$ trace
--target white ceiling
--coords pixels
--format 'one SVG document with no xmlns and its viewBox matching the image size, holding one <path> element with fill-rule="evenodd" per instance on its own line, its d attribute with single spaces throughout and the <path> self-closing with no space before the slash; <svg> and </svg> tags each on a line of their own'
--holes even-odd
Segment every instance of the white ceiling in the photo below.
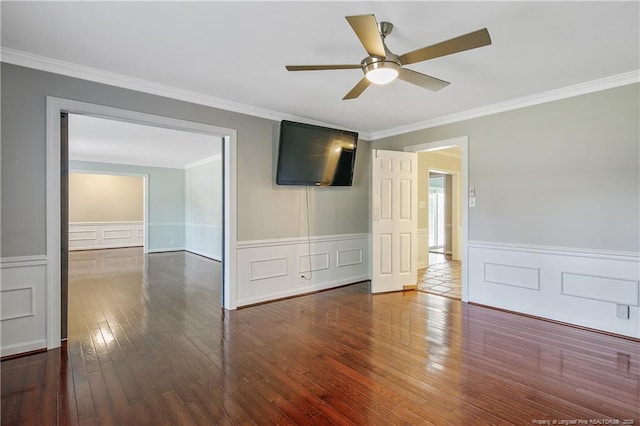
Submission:
<svg viewBox="0 0 640 426">
<path fill-rule="evenodd" d="M 395 1 L 291 2 L 13 2 L 1 2 L 3 60 L 19 63 L 18 57 L 38 58 L 39 63 L 47 63 L 40 56 L 147 81 L 169 94 L 179 90 L 230 105 L 230 109 L 252 111 L 321 122 L 374 135 L 428 121 L 608 77 L 637 72 L 640 67 L 639 2 L 403 2 Z M 485 27 L 490 31 L 493 45 L 408 66 L 452 83 L 438 93 L 424 90 L 403 81 L 369 88 L 358 100 L 340 100 L 362 77 L 361 70 L 286 72 L 285 64 L 327 64 L 358 63 L 367 55 L 344 16 L 371 13 L 395 25 L 386 42 L 397 55 Z"/>
<path fill-rule="evenodd" d="M 149 126 L 82 115 L 69 114 L 69 159 L 87 161 L 174 168 L 182 168 L 205 159 L 221 155 L 222 143 L 221 138 L 215 136 Z"/>
</svg>

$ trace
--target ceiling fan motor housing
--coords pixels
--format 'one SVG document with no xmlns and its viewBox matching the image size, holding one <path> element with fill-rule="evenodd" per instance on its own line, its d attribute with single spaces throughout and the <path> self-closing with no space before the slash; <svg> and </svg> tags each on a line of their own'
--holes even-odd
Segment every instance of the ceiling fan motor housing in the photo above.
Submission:
<svg viewBox="0 0 640 426">
<path fill-rule="evenodd" d="M 373 70 L 383 68 L 396 69 L 394 70 L 399 71 L 401 67 L 401 63 L 400 62 L 389 57 L 385 58 L 367 57 L 361 63 L 363 71 L 366 73 Z"/>
<path fill-rule="evenodd" d="M 382 72 L 383 70 L 393 75 L 393 77 L 387 77 L 391 80 L 381 82 L 369 79 L 376 84 L 385 84 L 390 81 L 391 81 L 399 74 L 402 67 L 400 60 L 397 55 L 390 53 L 387 49 L 387 54 L 385 58 L 382 58 L 371 56 L 366 57 L 361 63 L 364 74 L 368 77 L 372 75 L 371 73 Z"/>
</svg>

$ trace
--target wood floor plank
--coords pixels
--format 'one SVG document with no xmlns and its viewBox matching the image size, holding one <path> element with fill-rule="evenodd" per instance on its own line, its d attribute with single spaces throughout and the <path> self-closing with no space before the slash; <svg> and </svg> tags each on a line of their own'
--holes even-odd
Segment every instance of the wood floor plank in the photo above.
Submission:
<svg viewBox="0 0 640 426">
<path fill-rule="evenodd" d="M 96 414 L 93 398 L 89 381 L 88 373 L 86 374 L 78 374 L 74 376 L 74 385 L 76 392 L 76 401 L 79 421 L 82 423 L 88 419 L 95 418 Z"/>
<path fill-rule="evenodd" d="M 118 425 L 119 423 L 118 417 L 111 401 L 103 375 L 102 370 L 88 373 L 88 379 L 94 403 L 96 417 L 103 423 L 107 425 Z"/>
<path fill-rule="evenodd" d="M 367 282 L 229 312 L 221 309 L 221 268 L 218 262 L 185 252 L 143 254 L 139 248 L 70 252 L 69 307 L 69 342 L 62 348 L 1 362 L 1 425 L 174 425 L 299 424 L 516 425 L 548 420 L 615 421 L 640 424 L 640 342 L 491 309 L 416 291 L 371 295 Z"/>
<path fill-rule="evenodd" d="M 57 408 L 58 412 L 56 418 L 58 424 L 67 425 L 77 425 L 79 421 L 77 406 L 76 390 L 74 384 L 74 375 L 71 366 L 72 362 L 71 347 L 67 342 L 62 348 L 50 351 L 47 353 L 60 352 L 60 359 L 59 380 L 52 379 L 57 387 Z"/>
</svg>

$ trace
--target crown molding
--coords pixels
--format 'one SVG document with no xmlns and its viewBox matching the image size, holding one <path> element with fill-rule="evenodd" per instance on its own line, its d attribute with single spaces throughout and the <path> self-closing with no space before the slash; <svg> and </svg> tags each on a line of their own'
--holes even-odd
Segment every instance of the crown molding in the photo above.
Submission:
<svg viewBox="0 0 640 426">
<path fill-rule="evenodd" d="M 268 109 L 258 107 L 140 79 L 42 56 L 2 46 L 0 53 L 0 58 L 2 62 L 118 87 L 211 107 L 275 121 L 290 120 L 323 126 L 336 127 L 335 124 L 323 122 Z M 368 132 L 356 129 L 347 129 L 359 132 L 361 139 L 371 141 L 471 119 L 572 97 L 640 82 L 640 69 L 629 72 L 544 92 L 431 119 L 376 132 Z"/>
<path fill-rule="evenodd" d="M 76 64 L 10 48 L 2 47 L 0 51 L 0 61 L 5 63 L 99 83 L 137 91 L 224 110 L 275 121 L 287 120 L 296 121 L 323 126 L 336 127 L 335 124 L 323 122 L 268 109 L 254 106 L 178 88 L 99 69 Z M 347 129 L 359 132 L 366 139 L 367 133 L 354 129 Z"/>
<path fill-rule="evenodd" d="M 572 97 L 640 82 L 640 69 L 629 72 L 569 86 L 515 99 L 443 116 L 394 128 L 372 133 L 370 135 L 372 141 L 384 138 L 458 122 L 490 115 Z"/>
</svg>

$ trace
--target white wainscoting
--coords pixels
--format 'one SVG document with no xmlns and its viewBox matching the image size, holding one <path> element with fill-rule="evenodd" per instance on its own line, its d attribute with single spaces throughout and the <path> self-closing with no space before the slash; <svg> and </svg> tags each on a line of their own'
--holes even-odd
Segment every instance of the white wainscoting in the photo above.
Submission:
<svg viewBox="0 0 640 426">
<path fill-rule="evenodd" d="M 632 337 L 640 338 L 640 254 L 525 245 L 470 241 L 468 245 L 469 261 L 469 301 L 524 313 Z M 630 319 L 621 319 L 616 317 L 616 304 L 629 305 Z"/>
<path fill-rule="evenodd" d="M 369 258 L 370 234 L 347 234 L 317 237 L 311 237 L 310 250 L 307 238 L 294 238 L 238 242 L 238 306 L 247 305 L 339 286 L 370 279 Z M 301 278 L 302 274 L 311 276 L 308 280 Z"/>
<path fill-rule="evenodd" d="M 417 262 L 417 269 L 421 269 L 429 267 L 429 261 L 428 257 L 429 253 L 428 228 L 418 228 L 417 233 L 417 253 L 418 257 Z"/>
<path fill-rule="evenodd" d="M 2 258 L 0 262 L 1 272 L 0 289 L 1 311 L 1 355 L 6 356 L 46 348 L 47 344 L 46 337 L 46 280 L 47 260 L 45 256 L 24 256 L 18 257 Z"/>
<path fill-rule="evenodd" d="M 69 251 L 81 250 L 113 248 L 126 247 L 143 246 L 144 242 L 144 222 L 123 222 L 74 222 L 69 224 Z"/>
</svg>

